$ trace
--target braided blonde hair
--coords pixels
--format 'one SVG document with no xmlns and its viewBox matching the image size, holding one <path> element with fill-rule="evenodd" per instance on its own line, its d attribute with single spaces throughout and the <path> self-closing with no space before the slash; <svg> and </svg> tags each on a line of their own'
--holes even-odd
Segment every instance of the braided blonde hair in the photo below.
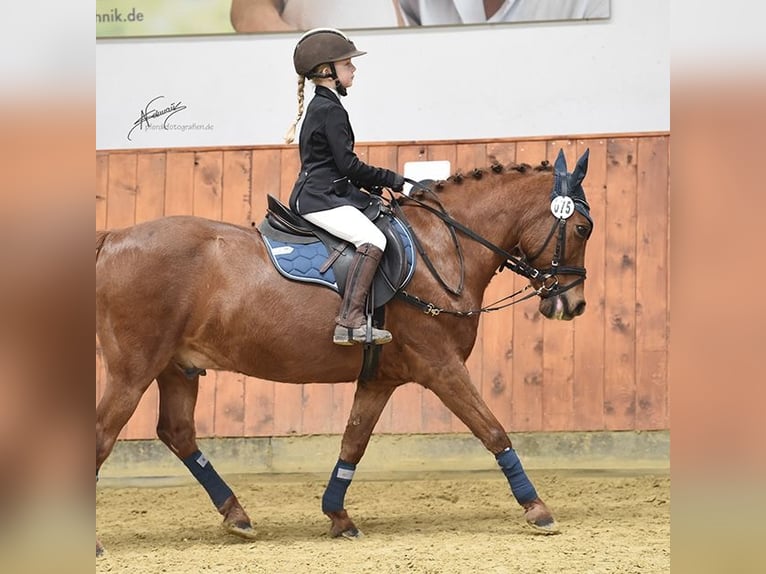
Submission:
<svg viewBox="0 0 766 574">
<path fill-rule="evenodd" d="M 284 139 L 286 144 L 294 143 L 297 125 L 303 115 L 304 109 L 304 101 L 305 79 L 304 75 L 300 75 L 298 81 L 298 89 L 297 93 L 298 97 L 298 112 L 296 118 L 288 130 Z"/>
</svg>

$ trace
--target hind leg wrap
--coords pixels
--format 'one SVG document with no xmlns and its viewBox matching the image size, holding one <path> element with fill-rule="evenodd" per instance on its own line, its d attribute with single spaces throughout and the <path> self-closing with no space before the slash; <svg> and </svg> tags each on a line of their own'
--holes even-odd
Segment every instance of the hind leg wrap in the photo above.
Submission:
<svg viewBox="0 0 766 574">
<path fill-rule="evenodd" d="M 326 513 L 339 511 L 344 509 L 344 501 L 346 492 L 353 478 L 356 466 L 357 465 L 345 462 L 339 459 L 334 468 L 322 499 L 322 511 Z"/>
</svg>

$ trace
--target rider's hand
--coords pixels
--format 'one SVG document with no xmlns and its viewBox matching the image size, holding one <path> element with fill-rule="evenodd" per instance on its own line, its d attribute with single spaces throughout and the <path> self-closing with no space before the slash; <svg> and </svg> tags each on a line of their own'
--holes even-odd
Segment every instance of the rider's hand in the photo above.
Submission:
<svg viewBox="0 0 766 574">
<path fill-rule="evenodd" d="M 393 181 L 390 186 L 391 189 L 396 192 L 402 192 L 405 181 L 403 176 L 397 173 L 394 173 Z"/>
</svg>

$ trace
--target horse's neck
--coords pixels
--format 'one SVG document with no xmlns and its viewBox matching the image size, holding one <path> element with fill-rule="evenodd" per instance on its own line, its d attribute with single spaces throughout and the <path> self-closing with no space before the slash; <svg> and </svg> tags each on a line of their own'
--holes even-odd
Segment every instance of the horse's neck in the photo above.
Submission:
<svg viewBox="0 0 766 574">
<path fill-rule="evenodd" d="M 541 215 L 540 191 L 535 189 L 535 184 L 540 179 L 534 174 L 512 173 L 486 175 L 480 180 L 466 180 L 460 184 L 452 184 L 450 189 L 445 188 L 444 199 L 445 206 L 452 217 L 502 249 L 509 251 L 518 243 L 523 229 Z M 491 251 L 475 242 L 471 242 L 476 246 L 475 255 L 481 259 L 481 254 L 491 254 Z"/>
<path fill-rule="evenodd" d="M 461 184 L 448 182 L 438 194 L 449 216 L 488 241 L 506 251 L 511 251 L 520 238 L 523 228 L 540 215 L 539 198 L 540 191 L 530 188 L 536 177 L 532 174 L 506 173 L 502 174 L 487 174 L 480 180 L 466 179 Z M 466 289 L 471 291 L 475 297 L 480 298 L 502 261 L 502 257 L 485 246 L 458 231 L 458 236 L 463 252 L 465 264 Z M 448 267 L 456 257 L 450 252 L 442 258 Z M 434 225 L 431 220 L 425 223 L 426 228 Z"/>
</svg>

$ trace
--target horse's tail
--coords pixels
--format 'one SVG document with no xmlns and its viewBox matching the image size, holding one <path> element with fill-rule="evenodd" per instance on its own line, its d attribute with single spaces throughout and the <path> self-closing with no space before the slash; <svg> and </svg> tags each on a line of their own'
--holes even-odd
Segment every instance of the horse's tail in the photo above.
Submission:
<svg viewBox="0 0 766 574">
<path fill-rule="evenodd" d="M 96 230 L 96 258 L 98 258 L 99 253 L 109 233 L 109 230 Z"/>
</svg>

